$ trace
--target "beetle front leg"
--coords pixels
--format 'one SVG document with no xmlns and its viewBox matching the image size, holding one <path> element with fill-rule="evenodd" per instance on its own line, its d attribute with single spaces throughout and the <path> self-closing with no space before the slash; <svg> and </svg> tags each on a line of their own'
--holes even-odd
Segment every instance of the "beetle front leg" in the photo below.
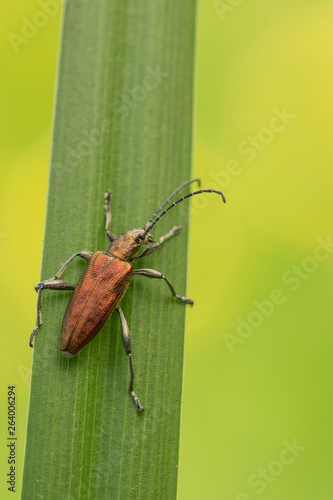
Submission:
<svg viewBox="0 0 333 500">
<path fill-rule="evenodd" d="M 104 199 L 104 206 L 106 219 L 105 232 L 110 244 L 115 240 L 115 236 L 113 234 L 109 229 L 109 227 L 111 223 L 112 216 L 110 206 L 112 192 L 109 190 L 105 192 Z"/>
<path fill-rule="evenodd" d="M 151 269 L 139 269 L 134 271 L 133 270 L 133 275 L 139 275 L 151 278 L 163 279 L 167 284 L 169 287 L 173 297 L 177 298 L 176 299 L 188 304 L 193 305 L 194 303 L 190 298 L 182 297 L 177 294 L 176 293 L 174 288 L 170 281 L 161 273 L 155 270 Z"/>
<path fill-rule="evenodd" d="M 174 226 L 168 233 L 160 238 L 159 241 L 146 248 L 142 253 L 133 259 L 133 261 L 135 261 L 152 253 L 159 248 L 162 244 L 173 236 L 178 234 L 181 230 L 182 228 L 179 224 L 178 226 Z"/>
<path fill-rule="evenodd" d="M 41 310 L 42 300 L 42 293 L 44 289 L 63 290 L 74 290 L 75 285 L 71 283 L 59 280 L 52 279 L 52 281 L 47 281 L 38 284 L 35 288 L 38 293 L 37 306 L 37 326 L 33 330 L 30 336 L 29 343 L 30 347 L 33 347 L 33 340 L 35 335 L 38 330 L 42 325 L 42 314 Z"/>
<path fill-rule="evenodd" d="M 134 375 L 132 359 L 131 350 L 131 340 L 130 331 L 126 320 L 122 311 L 120 307 L 116 309 L 119 315 L 121 321 L 122 335 L 123 342 L 125 349 L 126 354 L 128 355 L 130 368 L 130 381 L 129 390 L 139 413 L 145 411 L 145 409 L 136 395 L 133 389 Z"/>
</svg>

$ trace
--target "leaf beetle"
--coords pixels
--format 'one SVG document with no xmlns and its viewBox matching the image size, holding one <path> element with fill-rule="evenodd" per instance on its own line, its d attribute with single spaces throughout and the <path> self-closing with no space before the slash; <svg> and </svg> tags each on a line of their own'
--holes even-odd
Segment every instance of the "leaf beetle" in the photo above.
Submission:
<svg viewBox="0 0 333 500">
<path fill-rule="evenodd" d="M 109 250 L 92 252 L 84 251 L 78 252 L 71 256 L 62 266 L 54 277 L 38 283 L 34 289 L 38 292 L 37 307 L 37 325 L 32 331 L 29 343 L 32 348 L 34 335 L 42 325 L 42 294 L 45 289 L 56 290 L 73 290 L 63 319 L 61 332 L 60 349 L 61 353 L 68 357 L 72 357 L 79 353 L 85 345 L 89 343 L 100 330 L 115 309 L 120 317 L 123 344 L 129 360 L 130 376 L 129 390 L 138 411 L 142 413 L 145 409 L 133 389 L 134 377 L 131 348 L 131 339 L 129 327 L 119 304 L 125 293 L 133 276 L 141 276 L 164 280 L 168 286 L 173 297 L 182 302 L 193 305 L 193 300 L 178 295 L 169 279 L 161 273 L 152 269 L 133 269 L 132 263 L 137 260 L 150 254 L 156 250 L 166 241 L 180 232 L 182 226 L 175 226 L 165 235 L 155 242 L 150 232 L 154 225 L 174 206 L 188 198 L 203 193 L 216 193 L 222 197 L 223 202 L 227 201 L 222 192 L 211 189 L 203 189 L 189 193 L 171 204 L 162 211 L 165 206 L 178 192 L 193 182 L 201 183 L 199 179 L 192 179 L 179 186 L 162 204 L 156 211 L 142 229 L 134 228 L 116 238 L 109 229 L 111 218 L 110 204 L 111 200 L 111 191 L 107 191 L 104 198 L 106 219 L 105 230 L 109 245 Z M 68 266 L 77 256 L 88 262 L 84 272 L 76 285 L 59 279 Z M 139 254 L 141 246 L 151 244 Z"/>
</svg>

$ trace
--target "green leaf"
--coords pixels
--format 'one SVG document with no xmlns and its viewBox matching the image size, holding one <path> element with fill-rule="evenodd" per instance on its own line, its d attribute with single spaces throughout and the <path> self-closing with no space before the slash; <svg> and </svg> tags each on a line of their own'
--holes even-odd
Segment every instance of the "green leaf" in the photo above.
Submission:
<svg viewBox="0 0 333 500">
<path fill-rule="evenodd" d="M 112 232 L 117 235 L 135 227 L 143 227 L 155 210 L 178 185 L 190 178 L 191 161 L 193 78 L 195 24 L 195 1 L 160 1 L 70 0 L 65 7 L 56 103 L 41 280 L 51 278 L 71 255 L 82 250 L 105 250 L 108 246 L 104 231 L 103 195 L 106 189 L 112 189 Z M 128 391 L 129 377 L 128 359 L 123 348 L 118 314 L 112 315 L 99 334 L 76 358 L 68 359 L 60 354 L 59 345 L 62 320 L 71 292 L 45 290 L 43 297 L 43 324 L 35 339 L 22 499 L 176 499 L 185 319 L 186 305 L 173 299 L 164 281 L 134 277 L 121 305 L 132 334 L 132 349 L 135 377 L 134 387 L 147 412 L 138 414 Z M 169 212 L 152 230 L 156 240 L 176 224 L 182 223 L 183 231 L 154 253 L 138 262 L 135 266 L 157 269 L 169 278 L 178 293 L 185 296 L 186 285 L 188 201 Z M 76 283 L 87 263 L 76 258 L 62 276 L 64 280 Z"/>
</svg>

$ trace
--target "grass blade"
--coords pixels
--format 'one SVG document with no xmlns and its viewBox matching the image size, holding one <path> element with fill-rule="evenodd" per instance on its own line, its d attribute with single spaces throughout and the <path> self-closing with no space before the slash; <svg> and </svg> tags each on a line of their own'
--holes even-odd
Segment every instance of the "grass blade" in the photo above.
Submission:
<svg viewBox="0 0 333 500">
<path fill-rule="evenodd" d="M 119 234 L 133 227 L 142 227 L 162 201 L 180 184 L 190 177 L 191 162 L 192 108 L 195 2 L 99 0 L 95 2 L 72 0 L 66 4 L 63 28 L 55 118 L 41 279 L 52 277 L 63 262 L 76 251 L 107 249 L 104 231 L 103 193 L 107 188 L 112 188 L 112 232 Z M 148 410 L 144 415 L 138 415 L 127 390 L 129 379 L 128 364 L 122 343 L 118 318 L 114 314 L 96 338 L 75 358 L 68 360 L 58 352 L 61 323 L 70 293 L 45 291 L 43 298 L 43 326 L 37 334 L 35 342 L 22 498 L 172 499 L 176 497 L 185 313 L 185 305 L 174 301 L 164 283 L 138 278 L 132 282 L 121 306 L 131 330 L 136 392 Z M 187 208 L 180 205 L 155 226 L 154 235 L 156 240 L 178 222 L 182 224 L 183 232 L 137 266 L 157 269 L 170 278 L 179 294 L 185 294 L 187 255 Z M 75 283 L 85 267 L 85 262 L 74 261 L 62 278 Z"/>
</svg>

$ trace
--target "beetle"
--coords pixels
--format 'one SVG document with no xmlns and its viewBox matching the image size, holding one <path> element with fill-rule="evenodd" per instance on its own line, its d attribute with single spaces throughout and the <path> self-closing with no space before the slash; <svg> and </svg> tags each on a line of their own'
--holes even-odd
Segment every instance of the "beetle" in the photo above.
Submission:
<svg viewBox="0 0 333 500">
<path fill-rule="evenodd" d="M 69 258 L 52 278 L 39 282 L 34 288 L 38 292 L 37 307 L 37 324 L 31 334 L 29 343 L 32 348 L 36 332 L 42 325 L 42 294 L 45 289 L 56 290 L 73 290 L 63 319 L 61 332 L 60 349 L 61 353 L 68 357 L 74 356 L 80 352 L 84 346 L 90 342 L 100 330 L 112 312 L 116 310 L 120 318 L 123 344 L 129 360 L 130 376 L 129 390 L 139 413 L 146 410 L 133 390 L 134 376 L 131 348 L 131 337 L 129 327 L 119 304 L 125 293 L 133 276 L 141 276 L 164 280 L 168 286 L 173 297 L 182 302 L 193 305 L 193 300 L 178 295 L 168 278 L 158 271 L 151 269 L 133 269 L 133 262 L 154 252 L 166 241 L 180 232 L 181 226 L 175 226 L 165 235 L 156 242 L 150 232 L 154 225 L 172 208 L 179 203 L 190 197 L 204 193 L 215 193 L 221 196 L 224 203 L 227 202 L 222 192 L 211 189 L 203 189 L 189 193 L 171 204 L 161 212 L 164 207 L 177 193 L 190 184 L 198 182 L 200 187 L 200 179 L 193 179 L 183 183 L 167 198 L 152 216 L 142 229 L 134 228 L 116 238 L 109 229 L 111 222 L 111 190 L 106 191 L 104 198 L 104 204 L 106 220 L 105 231 L 109 244 L 108 250 L 92 252 L 86 251 L 77 252 Z M 59 279 L 64 271 L 77 256 L 89 262 L 76 285 Z M 140 246 L 151 244 L 139 254 Z"/>
</svg>

